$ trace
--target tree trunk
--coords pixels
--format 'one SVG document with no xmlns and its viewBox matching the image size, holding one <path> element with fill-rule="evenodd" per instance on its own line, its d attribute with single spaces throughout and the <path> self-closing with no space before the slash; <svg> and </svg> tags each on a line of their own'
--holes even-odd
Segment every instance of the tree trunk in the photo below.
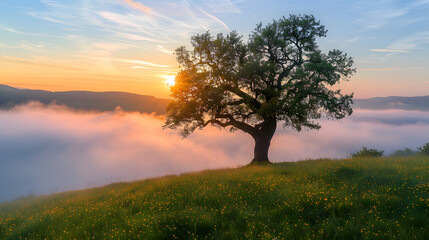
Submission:
<svg viewBox="0 0 429 240">
<path fill-rule="evenodd" d="M 275 132 L 277 123 L 276 120 L 272 119 L 274 120 L 269 120 L 265 121 L 261 124 L 261 128 L 255 136 L 253 136 L 255 141 L 254 154 L 254 159 L 252 160 L 252 164 L 261 164 L 270 163 L 268 156 L 268 153 L 270 145 L 271 140 Z"/>
<path fill-rule="evenodd" d="M 254 157 L 254 158 L 252 161 L 252 163 L 259 163 L 257 164 L 264 163 L 269 163 L 268 154 L 268 152 L 270 144 L 271 139 L 266 138 L 262 137 L 257 137 L 259 138 L 255 138 Z"/>
</svg>

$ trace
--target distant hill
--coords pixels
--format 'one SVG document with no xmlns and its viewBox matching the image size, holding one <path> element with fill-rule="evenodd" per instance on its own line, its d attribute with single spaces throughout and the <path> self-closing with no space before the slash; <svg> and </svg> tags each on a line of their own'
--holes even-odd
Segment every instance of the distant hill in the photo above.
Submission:
<svg viewBox="0 0 429 240">
<path fill-rule="evenodd" d="M 45 196 L 25 198 L 12 202 L 0 204 L 0 239 L 186 239 L 391 239 L 429 239 L 429 171 L 429 158 L 365 158 L 346 160 L 322 160 L 275 164 L 264 166 L 251 166 L 234 169 L 215 170 L 151 179 L 144 181 L 114 184 L 104 187 Z"/>
<path fill-rule="evenodd" d="M 62 104 L 70 108 L 80 110 L 107 111 L 111 111 L 119 106 L 125 111 L 134 112 L 164 114 L 166 113 L 166 107 L 169 101 L 168 99 L 161 99 L 150 96 L 121 92 L 101 92 L 79 91 L 54 92 L 38 90 L 19 89 L 4 85 L 0 85 L 0 108 L 10 108 L 16 105 L 23 104 L 30 101 L 38 101 L 44 104 L 48 104 L 53 103 Z"/>
<path fill-rule="evenodd" d="M 391 109 L 415 110 L 425 111 L 429 111 L 429 96 L 407 97 L 393 96 L 388 97 L 379 97 L 367 99 L 355 99 L 353 107 L 356 109 L 370 109 L 374 110 Z"/>
<path fill-rule="evenodd" d="M 104 92 L 76 91 L 54 92 L 39 90 L 20 89 L 0 84 L 0 108 L 8 108 L 31 101 L 38 101 L 45 104 L 55 103 L 62 104 L 70 108 L 80 110 L 111 111 L 119 106 L 125 111 L 131 112 L 135 111 L 143 113 L 155 113 L 161 115 L 166 113 L 166 109 L 169 99 L 162 99 L 151 96 L 135 94 L 123 92 Z M 391 109 L 416 110 L 425 111 L 429 111 L 429 96 L 407 97 L 392 96 L 390 97 L 379 97 L 367 99 L 355 99 L 353 109 L 370 109 L 374 110 Z"/>
</svg>

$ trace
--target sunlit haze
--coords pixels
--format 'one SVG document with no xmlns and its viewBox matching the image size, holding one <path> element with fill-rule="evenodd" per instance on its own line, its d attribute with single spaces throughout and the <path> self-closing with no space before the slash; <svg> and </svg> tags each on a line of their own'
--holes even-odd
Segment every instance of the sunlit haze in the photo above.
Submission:
<svg viewBox="0 0 429 240">
<path fill-rule="evenodd" d="M 164 76 L 165 78 L 165 83 L 168 85 L 166 86 L 170 86 L 170 87 L 175 85 L 175 77 L 174 75 L 170 75 L 168 76 Z"/>
<path fill-rule="evenodd" d="M 235 29 L 246 39 L 258 22 L 266 23 L 290 14 L 313 14 L 328 30 L 327 38 L 319 40 L 320 48 L 325 51 L 335 48 L 345 51 L 354 58 L 358 71 L 350 81 L 339 86 L 349 92 L 355 92 L 355 97 L 360 98 L 394 95 L 411 96 L 429 94 L 429 17 L 429 1 L 424 0 L 398 1 L 373 1 L 367 0 L 351 1 L 326 0 L 293 1 L 285 0 L 259 1 L 253 0 L 189 1 L 87 0 L 66 1 L 44 0 L 2 0 L 0 6 L 0 83 L 17 87 L 60 91 L 69 90 L 122 91 L 169 98 L 169 87 L 164 76 L 174 76 L 179 70 L 173 51 L 181 45 L 190 46 L 189 40 L 192 35 L 209 30 L 213 33 L 226 33 Z"/>
<path fill-rule="evenodd" d="M 115 112 L 94 113 L 90 112 L 77 112 L 57 105 L 43 106 L 38 103 L 30 103 L 10 110 L 0 110 L 0 164 L 0 202 L 32 193 L 47 193 L 72 189 L 93 187 L 113 182 L 137 180 L 155 176 L 207 169 L 242 166 L 248 163 L 252 156 L 253 143 L 250 136 L 242 132 L 232 132 L 211 127 L 196 132 L 188 138 L 183 139 L 173 130 L 162 130 L 163 122 L 153 115 L 135 113 Z M 290 129 L 279 128 L 272 142 L 270 158 L 273 162 L 294 161 L 327 157 L 332 158 L 343 158 L 365 145 L 385 150 L 387 155 L 396 150 L 407 147 L 415 149 L 427 142 L 427 133 L 429 129 L 429 112 L 393 110 L 381 111 L 357 110 L 352 116 L 342 121 L 321 120 L 322 130 L 297 132 Z"/>
</svg>

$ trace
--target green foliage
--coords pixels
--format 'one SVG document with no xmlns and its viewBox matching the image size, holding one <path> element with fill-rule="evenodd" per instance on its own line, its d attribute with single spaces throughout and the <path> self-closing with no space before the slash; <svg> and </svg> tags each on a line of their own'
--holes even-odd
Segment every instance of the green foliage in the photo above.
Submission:
<svg viewBox="0 0 429 240">
<path fill-rule="evenodd" d="M 407 239 L 429 239 L 429 164 L 428 157 L 408 158 L 367 158 L 343 160 L 323 160 L 276 164 L 210 171 L 158 178 L 138 182 L 113 184 L 105 187 L 18 200 L 10 203 L 0 204 L 0 239 L 187 239 Z"/>
<path fill-rule="evenodd" d="M 269 119 L 274 119 L 298 130 L 305 128 L 311 129 L 321 127 L 311 120 L 319 118 L 324 114 L 339 119 L 351 113 L 352 95 L 344 95 L 339 91 L 334 91 L 329 88 L 343 79 L 347 80 L 355 71 L 352 58 L 338 50 L 332 50 L 327 53 L 321 53 L 315 39 L 326 36 L 327 30 L 312 15 L 290 15 L 288 19 L 284 17 L 264 26 L 258 24 L 247 43 L 234 31 L 227 35 L 219 34 L 212 36 L 209 32 L 192 36 L 191 42 L 194 49 L 190 51 L 183 46 L 176 49 L 177 60 L 182 68 L 176 78 L 176 83 L 171 89 L 173 99 L 168 108 L 168 116 L 166 120 L 166 127 L 181 129 L 185 137 L 197 128 L 202 128 L 209 124 L 213 124 L 223 127 L 236 128 L 251 134 L 258 130 L 259 125 Z"/>
<path fill-rule="evenodd" d="M 391 154 L 390 156 L 393 157 L 406 157 L 415 156 L 416 154 L 416 152 L 409 148 L 405 148 L 404 150 L 398 150 Z"/>
<path fill-rule="evenodd" d="M 418 148 L 418 150 L 419 150 L 421 154 L 425 155 L 429 155 L 429 143 L 426 143 L 426 144 Z"/>
<path fill-rule="evenodd" d="M 249 134 L 256 140 L 256 144 L 268 145 L 276 129 L 277 122 L 283 122 L 284 126 L 288 126 L 299 131 L 304 128 L 311 129 L 319 129 L 320 125 L 313 120 L 326 115 L 334 119 L 340 119 L 352 113 L 352 95 L 342 94 L 340 90 L 332 90 L 332 86 L 343 80 L 348 80 L 355 71 L 352 58 L 338 50 L 332 50 L 327 53 L 322 53 L 315 40 L 326 36 L 327 30 L 311 15 L 292 15 L 274 21 L 266 26 L 258 25 L 245 43 L 235 30 L 227 35 L 219 34 L 213 36 L 208 32 L 191 37 L 192 51 L 183 46 L 176 49 L 176 56 L 181 68 L 176 78 L 176 83 L 171 89 L 173 100 L 169 103 L 165 127 L 181 130 L 182 136 L 187 136 L 195 130 L 211 125 L 241 130 Z M 260 158 L 267 158 L 268 148 L 261 147 Z M 255 148 L 255 155 L 260 152 Z"/>
<path fill-rule="evenodd" d="M 354 153 L 350 154 L 350 157 L 354 158 L 371 157 L 382 157 L 384 152 L 385 151 L 380 151 L 376 149 L 372 148 L 363 147 L 362 150 L 360 150 Z"/>
<path fill-rule="evenodd" d="M 355 71 L 352 58 L 338 50 L 332 50 L 327 53 L 322 53 L 315 40 L 326 36 L 327 30 L 311 15 L 289 15 L 266 25 L 258 24 L 246 44 L 235 30 L 227 35 L 219 34 L 213 36 L 208 32 L 191 37 L 192 51 L 183 46 L 176 49 L 176 56 L 181 68 L 176 78 L 176 84 L 170 88 L 173 99 L 168 106 L 165 128 L 179 129 L 184 138 L 194 131 L 210 125 L 244 131 L 255 139 L 255 162 L 268 161 L 268 148 L 277 126 L 277 122 L 283 122 L 284 126 L 288 126 L 299 131 L 304 128 L 311 129 L 319 129 L 320 125 L 315 120 L 325 115 L 334 119 L 340 119 L 352 113 L 352 95 L 342 94 L 340 90 L 332 90 L 332 86 L 343 80 L 348 80 Z"/>
</svg>

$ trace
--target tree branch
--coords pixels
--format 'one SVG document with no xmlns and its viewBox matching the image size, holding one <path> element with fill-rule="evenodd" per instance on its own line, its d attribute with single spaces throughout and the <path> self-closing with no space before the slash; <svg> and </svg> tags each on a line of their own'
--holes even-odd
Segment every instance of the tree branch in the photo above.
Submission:
<svg viewBox="0 0 429 240">
<path fill-rule="evenodd" d="M 213 119 L 206 121 L 203 125 L 203 127 L 205 127 L 210 124 L 216 124 L 222 127 L 232 126 L 233 124 L 230 122 L 226 122 L 224 123 L 220 121 L 215 119 Z"/>
<path fill-rule="evenodd" d="M 209 124 L 216 124 L 222 127 L 233 126 L 251 135 L 251 136 L 255 136 L 255 134 L 257 134 L 256 128 L 244 122 L 242 122 L 235 120 L 233 116 L 229 114 L 217 114 L 214 116 L 216 119 L 211 119 L 206 121 L 203 125 L 203 127 L 205 127 Z M 228 119 L 228 122 L 222 122 L 218 119 Z"/>
<path fill-rule="evenodd" d="M 247 102 L 252 104 L 253 109 L 258 109 L 261 107 L 261 103 L 257 100 L 248 94 L 239 89 L 240 88 L 233 87 L 229 85 L 224 85 L 224 90 L 231 92 L 242 98 Z"/>
</svg>

